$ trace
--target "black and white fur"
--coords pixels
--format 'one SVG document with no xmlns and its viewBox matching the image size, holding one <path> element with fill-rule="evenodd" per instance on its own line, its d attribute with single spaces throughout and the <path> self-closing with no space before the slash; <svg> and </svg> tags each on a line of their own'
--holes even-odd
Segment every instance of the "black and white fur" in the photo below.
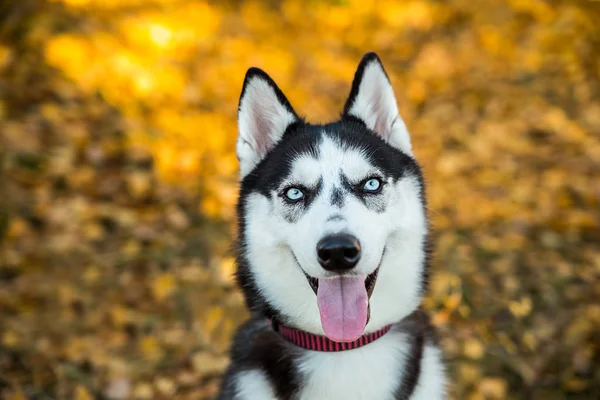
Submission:
<svg viewBox="0 0 600 400">
<path fill-rule="evenodd" d="M 223 382 L 219 399 L 442 399 L 446 397 L 445 375 L 441 354 L 427 319 L 419 307 L 426 287 L 429 243 L 424 184 L 418 163 L 413 156 L 409 134 L 399 113 L 391 84 L 378 57 L 370 52 L 364 56 L 357 69 L 351 91 L 339 121 L 323 125 L 308 124 L 297 115 L 284 95 L 270 77 L 260 69 L 250 68 L 245 78 L 239 106 L 239 133 L 237 151 L 240 164 L 241 186 L 238 206 L 239 224 L 238 281 L 254 317 L 239 329 L 231 354 L 232 362 Z M 346 232 L 358 237 L 363 253 L 354 271 L 366 276 L 380 268 L 370 300 L 370 317 L 364 333 L 376 331 L 388 324 L 393 324 L 391 331 L 375 342 L 353 350 L 338 352 L 320 352 L 303 349 L 287 341 L 271 329 L 268 320 L 274 318 L 289 326 L 323 336 L 315 293 L 306 277 L 319 278 L 329 274 L 318 263 L 315 249 L 318 241 L 326 234 Z M 366 195 L 355 188 L 370 177 L 378 177 L 384 185 L 380 193 Z M 291 186 L 304 188 L 306 195 L 302 202 L 291 204 L 284 199 L 285 190 Z"/>
</svg>

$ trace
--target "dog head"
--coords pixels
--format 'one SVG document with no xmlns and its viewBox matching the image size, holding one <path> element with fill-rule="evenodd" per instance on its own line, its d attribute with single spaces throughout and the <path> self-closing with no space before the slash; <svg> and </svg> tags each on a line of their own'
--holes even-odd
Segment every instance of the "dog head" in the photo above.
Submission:
<svg viewBox="0 0 600 400">
<path fill-rule="evenodd" d="M 423 178 L 412 152 L 409 134 L 399 114 L 392 86 L 378 57 L 370 52 L 360 62 L 340 120 L 324 125 L 307 124 L 298 116 L 282 92 L 268 75 L 260 69 L 252 68 L 246 74 L 239 105 L 237 152 L 240 164 L 241 186 L 238 207 L 239 224 L 238 281 L 252 310 L 306 331 L 325 335 L 336 341 L 350 341 L 401 319 L 419 306 L 426 281 L 428 232 Z"/>
</svg>

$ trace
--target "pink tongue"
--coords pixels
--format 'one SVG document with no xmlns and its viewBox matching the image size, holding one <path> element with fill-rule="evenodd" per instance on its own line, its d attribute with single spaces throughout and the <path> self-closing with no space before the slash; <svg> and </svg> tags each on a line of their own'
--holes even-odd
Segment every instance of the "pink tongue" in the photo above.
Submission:
<svg viewBox="0 0 600 400">
<path fill-rule="evenodd" d="M 338 342 L 351 342 L 360 338 L 364 331 L 367 321 L 368 297 L 365 285 L 365 277 L 361 276 L 349 276 L 347 277 L 319 278 L 318 282 L 317 300 L 322 326 L 328 338 Z"/>
</svg>

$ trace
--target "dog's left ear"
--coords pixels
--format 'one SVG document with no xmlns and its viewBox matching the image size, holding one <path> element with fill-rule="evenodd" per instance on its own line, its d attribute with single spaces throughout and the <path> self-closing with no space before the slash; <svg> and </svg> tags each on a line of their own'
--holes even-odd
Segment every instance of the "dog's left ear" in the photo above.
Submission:
<svg viewBox="0 0 600 400">
<path fill-rule="evenodd" d="M 380 60 L 376 54 L 371 52 L 366 54 L 362 59 L 355 74 L 350 95 L 345 105 L 343 115 L 356 117 L 363 121 L 366 125 L 370 129 L 391 145 L 407 154 L 412 156 L 410 136 L 404 122 L 400 116 L 392 86 Z"/>
</svg>

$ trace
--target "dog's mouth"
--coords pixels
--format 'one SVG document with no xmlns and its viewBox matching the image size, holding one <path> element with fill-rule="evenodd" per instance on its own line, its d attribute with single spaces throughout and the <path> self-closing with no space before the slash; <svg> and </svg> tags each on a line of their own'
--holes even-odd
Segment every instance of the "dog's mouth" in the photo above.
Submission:
<svg viewBox="0 0 600 400">
<path fill-rule="evenodd" d="M 327 337 L 333 341 L 342 342 L 352 342 L 358 340 L 362 335 L 370 319 L 370 298 L 373 292 L 379 271 L 379 266 L 375 271 L 365 277 L 364 275 L 342 275 L 320 278 L 313 278 L 305 274 L 309 284 L 315 293 L 322 327 Z"/>
<path fill-rule="evenodd" d="M 380 266 L 378 266 L 373 272 L 366 277 L 365 282 L 365 288 L 367 292 L 368 297 L 370 298 L 373 292 L 377 278 Z M 316 296 L 318 292 L 319 282 L 319 279 L 309 276 L 307 273 L 303 271 L 304 274 L 307 279 L 309 284 Z"/>
<path fill-rule="evenodd" d="M 303 272 L 309 285 L 315 294 L 322 327 L 325 334 L 329 339 L 338 342 L 353 342 L 359 339 L 363 334 L 370 317 L 370 299 L 375 287 L 379 271 L 385 252 L 385 247 L 379 264 L 375 270 L 367 275 L 339 275 L 317 278 L 308 275 L 301 266 L 293 251 L 292 253 L 299 267 Z"/>
</svg>

